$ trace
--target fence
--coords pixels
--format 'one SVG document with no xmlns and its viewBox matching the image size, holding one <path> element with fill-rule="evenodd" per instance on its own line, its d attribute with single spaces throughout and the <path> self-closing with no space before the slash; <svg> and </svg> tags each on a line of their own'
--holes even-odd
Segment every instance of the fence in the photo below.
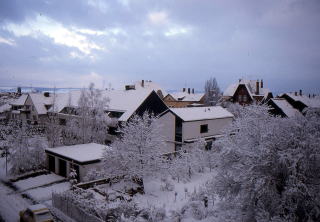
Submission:
<svg viewBox="0 0 320 222">
<path fill-rule="evenodd" d="M 82 210 L 72 202 L 71 198 L 67 196 L 62 196 L 58 194 L 54 193 L 52 195 L 52 202 L 53 206 L 57 208 L 65 214 L 73 219 L 78 222 L 102 222 L 104 221 L 100 219 L 95 216 L 85 212 L 85 211 Z"/>
</svg>

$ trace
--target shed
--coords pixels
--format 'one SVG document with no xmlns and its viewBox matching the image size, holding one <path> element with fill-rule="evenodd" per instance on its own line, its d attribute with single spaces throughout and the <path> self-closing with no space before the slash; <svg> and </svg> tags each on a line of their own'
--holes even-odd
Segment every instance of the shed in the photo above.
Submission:
<svg viewBox="0 0 320 222">
<path fill-rule="evenodd" d="M 93 143 L 87 144 L 81 144 L 68 146 L 64 146 L 53 148 L 48 148 L 45 150 L 47 157 L 47 166 L 49 170 L 55 173 L 64 177 L 68 177 L 70 173 L 71 168 L 74 168 L 76 170 L 78 178 L 78 182 L 82 181 L 85 176 L 90 169 L 99 168 L 102 157 L 104 150 L 110 148 L 104 145 Z"/>
</svg>

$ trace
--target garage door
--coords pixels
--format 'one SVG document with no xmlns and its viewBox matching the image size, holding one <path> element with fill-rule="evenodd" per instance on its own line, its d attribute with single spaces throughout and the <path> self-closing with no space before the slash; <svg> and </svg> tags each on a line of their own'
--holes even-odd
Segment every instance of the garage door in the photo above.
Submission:
<svg viewBox="0 0 320 222">
<path fill-rule="evenodd" d="M 66 161 L 61 159 L 59 159 L 59 175 L 64 176 L 62 177 L 66 177 L 67 175 L 67 171 L 66 173 L 67 168 L 66 167 Z"/>
</svg>

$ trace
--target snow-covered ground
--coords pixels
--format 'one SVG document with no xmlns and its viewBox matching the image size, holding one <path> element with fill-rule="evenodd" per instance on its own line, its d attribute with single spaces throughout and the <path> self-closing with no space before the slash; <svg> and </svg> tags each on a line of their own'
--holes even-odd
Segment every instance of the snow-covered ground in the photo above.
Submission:
<svg viewBox="0 0 320 222">
<path fill-rule="evenodd" d="M 65 180 L 66 179 L 62 177 L 52 173 L 51 174 L 41 175 L 36 177 L 32 177 L 24 180 L 20 180 L 14 183 L 15 186 L 20 190 L 25 190 L 36 187 L 42 186 L 48 184 L 57 182 L 63 180 Z"/>
<path fill-rule="evenodd" d="M 41 187 L 33 189 L 31 189 L 25 192 L 27 194 L 33 199 L 39 202 L 42 202 L 51 200 L 52 198 L 52 193 L 55 192 L 62 192 L 67 190 L 70 189 L 70 183 L 68 182 L 62 182 L 64 183 L 51 184 L 53 185 Z M 48 203 L 50 202 L 46 202 Z"/>
<path fill-rule="evenodd" d="M 205 182 L 217 174 L 214 170 L 213 172 L 200 173 L 192 176 L 191 180 L 188 182 L 181 182 L 183 181 L 178 182 L 175 180 L 171 180 L 174 185 L 174 191 L 162 191 L 160 186 L 164 183 L 159 179 L 145 179 L 144 185 L 145 187 L 145 195 L 135 195 L 133 199 L 142 207 L 148 207 L 152 206 L 159 207 L 164 207 L 167 211 L 174 210 L 179 210 L 188 200 L 190 196 L 195 190 L 199 192 L 199 189 Z M 176 199 L 175 197 L 175 193 L 177 193 Z"/>
</svg>

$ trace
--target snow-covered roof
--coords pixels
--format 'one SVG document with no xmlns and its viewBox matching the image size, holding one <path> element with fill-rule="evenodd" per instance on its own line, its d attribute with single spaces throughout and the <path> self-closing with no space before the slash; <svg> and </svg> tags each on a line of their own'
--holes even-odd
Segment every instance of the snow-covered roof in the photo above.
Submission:
<svg viewBox="0 0 320 222">
<path fill-rule="evenodd" d="M 211 106 L 207 107 L 196 107 L 176 108 L 170 108 L 170 110 L 184 121 L 194 121 L 210 119 L 231 118 L 235 117 L 230 112 L 220 106 Z"/>
<path fill-rule="evenodd" d="M 33 103 L 38 114 L 39 115 L 43 114 L 47 114 L 47 107 L 46 109 L 45 105 L 52 105 L 53 101 L 53 95 L 51 94 L 47 97 L 42 93 L 29 93 L 29 95 Z"/>
<path fill-rule="evenodd" d="M 240 85 L 245 85 L 250 96 L 252 98 L 255 96 L 262 96 L 266 97 L 270 91 L 269 89 L 265 88 L 261 88 L 260 85 L 261 85 L 259 81 L 259 94 L 256 94 L 256 80 L 251 80 L 241 79 L 238 83 L 234 84 L 232 84 L 224 91 L 223 96 L 228 97 L 232 97 Z"/>
<path fill-rule="evenodd" d="M 154 82 L 149 80 L 145 80 L 144 82 L 144 86 L 142 88 L 142 81 L 138 81 L 134 83 L 136 91 L 137 90 L 142 89 L 146 89 L 153 90 L 157 93 L 160 90 L 162 94 L 164 97 L 168 94 L 161 86 Z"/>
<path fill-rule="evenodd" d="M 293 100 L 302 102 L 304 104 L 308 107 L 313 108 L 320 108 L 320 97 L 318 96 L 308 98 L 310 97 L 306 95 L 295 95 L 295 93 L 286 93 L 287 95 L 293 99 Z"/>
<path fill-rule="evenodd" d="M 46 148 L 46 151 L 48 151 L 51 153 L 59 155 L 81 163 L 100 160 L 102 157 L 104 151 L 107 147 L 107 146 L 99 144 L 94 143 L 91 143 L 87 144 L 79 144 L 75 145 L 58 147 L 54 148 Z"/>
<path fill-rule="evenodd" d="M 11 105 L 22 106 L 24 105 L 28 96 L 27 94 L 24 94 L 22 95 L 17 99 L 13 101 L 10 103 Z"/>
<path fill-rule="evenodd" d="M 292 117 L 297 115 L 301 115 L 301 113 L 296 109 L 290 105 L 290 103 L 286 102 L 288 101 L 282 98 L 274 98 L 272 99 L 271 99 L 278 108 L 282 110 L 284 114 L 288 117 Z"/>
<path fill-rule="evenodd" d="M 132 116 L 147 97 L 151 94 L 153 90 L 146 88 L 142 88 L 138 90 L 106 90 L 102 92 L 102 96 L 103 96 L 109 99 L 108 107 L 106 107 L 106 110 L 124 112 L 119 119 L 119 121 L 126 121 Z M 81 95 L 81 91 L 79 89 L 78 91 L 74 91 L 67 93 L 56 94 L 55 103 L 50 111 L 61 112 L 63 108 L 70 106 L 73 107 L 77 107 Z"/>
<path fill-rule="evenodd" d="M 175 100 L 180 101 L 184 101 L 199 102 L 201 100 L 204 95 L 204 93 L 190 93 L 190 94 L 187 92 L 176 92 L 174 93 L 170 93 L 170 94 Z"/>
</svg>

